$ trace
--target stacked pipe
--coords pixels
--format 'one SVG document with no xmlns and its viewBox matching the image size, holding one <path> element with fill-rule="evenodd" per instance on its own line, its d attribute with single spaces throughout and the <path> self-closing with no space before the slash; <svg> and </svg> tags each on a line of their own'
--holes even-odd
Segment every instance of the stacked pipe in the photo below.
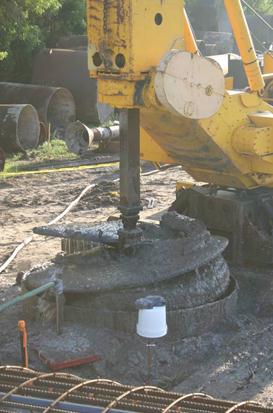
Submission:
<svg viewBox="0 0 273 413">
<path fill-rule="evenodd" d="M 43 49 L 34 60 L 32 85 L 4 82 L 0 82 L 0 125 L 1 129 L 0 136 L 0 146 L 4 152 L 24 151 L 35 147 L 45 141 L 49 135 L 63 139 L 68 126 L 78 118 L 87 123 L 98 124 L 109 119 L 113 113 L 113 109 L 107 105 L 99 104 L 97 100 L 97 83 L 95 79 L 90 79 L 88 71 L 88 57 L 86 36 L 82 36 L 71 39 L 63 39 L 59 47 L 73 47 L 73 49 Z M 98 128 L 89 133 L 87 139 L 85 125 L 81 127 L 81 137 L 79 142 L 79 128 L 74 125 L 69 129 L 70 133 L 69 141 L 76 150 L 71 151 L 78 154 L 82 153 L 82 144 L 86 150 L 93 141 L 97 141 L 102 146 L 118 134 L 117 127 L 102 130 Z M 34 113 L 35 108 L 38 114 L 40 125 L 37 125 L 37 117 Z M 77 133 L 72 137 L 71 130 Z M 0 165 L 0 169 L 3 168 L 3 160 Z"/>
<path fill-rule="evenodd" d="M 75 103 L 72 95 L 67 89 L 33 85 L 4 82 L 0 82 L 0 104 L 31 104 L 37 111 L 39 116 L 40 122 L 44 123 L 46 126 L 51 125 L 51 132 L 56 134 L 62 137 L 67 126 L 71 122 L 75 121 L 76 117 L 76 112 Z"/>
</svg>

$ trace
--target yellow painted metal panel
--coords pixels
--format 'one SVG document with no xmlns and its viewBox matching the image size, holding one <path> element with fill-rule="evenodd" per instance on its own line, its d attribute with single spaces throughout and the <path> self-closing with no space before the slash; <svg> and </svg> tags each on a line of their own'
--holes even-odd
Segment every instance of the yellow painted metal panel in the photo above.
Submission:
<svg viewBox="0 0 273 413">
<path fill-rule="evenodd" d="M 264 58 L 264 73 L 267 74 L 273 73 L 273 52 L 269 51 L 270 52 L 265 53 Z"/>
<path fill-rule="evenodd" d="M 262 179 L 253 168 L 252 158 L 239 153 L 236 147 L 236 139 L 232 138 L 237 129 L 251 124 L 250 115 L 260 111 L 273 113 L 273 108 L 267 104 L 260 98 L 255 95 L 255 99 L 250 98 L 248 103 L 248 97 L 242 98 L 246 92 L 226 92 L 223 104 L 219 111 L 211 118 L 198 121 L 191 120 L 175 115 L 160 107 L 147 109 L 142 109 L 142 125 L 152 138 L 175 162 L 183 165 L 186 171 L 196 179 L 220 185 L 239 187 L 256 187 Z M 266 160 L 261 157 L 265 152 L 261 149 L 259 163 L 259 173 L 268 173 L 271 160 Z M 254 128 L 254 134 L 259 135 L 260 131 Z M 243 100 L 249 104 L 243 104 Z"/>
<path fill-rule="evenodd" d="M 142 159 L 154 162 L 161 164 L 174 164 L 176 163 L 174 159 L 169 156 L 167 152 L 162 149 L 151 137 L 142 127 L 141 130 L 141 140 L 140 153 L 141 159 Z"/>
<path fill-rule="evenodd" d="M 249 115 L 250 120 L 257 126 L 260 127 L 269 127 L 273 128 L 273 113 L 272 113 L 268 111 L 264 112 L 260 112 L 254 113 Z"/>
<path fill-rule="evenodd" d="M 261 103 L 261 99 L 260 98 L 257 94 L 249 93 L 241 93 L 240 96 L 241 101 L 243 105 L 247 108 L 253 108 L 257 107 Z"/>
<path fill-rule="evenodd" d="M 99 102 L 109 104 L 114 107 L 119 108 L 130 108 L 138 106 L 134 103 L 135 89 L 136 84 L 132 81 L 124 81 L 120 82 L 117 78 L 109 78 L 109 77 L 102 80 L 98 81 L 98 98 Z"/>
<path fill-rule="evenodd" d="M 139 0 L 114 0 L 110 1 L 94 0 L 88 0 L 88 20 L 89 58 L 89 67 L 91 75 L 96 76 L 97 71 L 122 74 L 130 78 L 138 79 L 143 77 L 143 73 L 148 72 L 152 66 L 156 66 L 165 52 L 172 48 L 183 48 L 183 0 L 151 0 L 147 1 Z"/>
<path fill-rule="evenodd" d="M 227 90 L 232 90 L 234 85 L 234 78 L 232 77 L 229 77 L 225 78 L 225 86 Z"/>
<path fill-rule="evenodd" d="M 132 69 L 134 73 L 139 73 L 148 72 L 152 67 L 156 67 L 165 53 L 172 48 L 183 48 L 183 1 L 179 0 L 170 0 L 166 1 L 158 0 L 151 0 L 147 1 L 139 0 L 133 0 L 132 3 L 133 10 L 131 26 L 132 24 Z"/>
<path fill-rule="evenodd" d="M 244 126 L 237 129 L 233 135 L 233 139 L 234 145 L 235 150 L 242 155 L 264 157 L 269 155 L 273 155 L 273 128 L 267 127 L 257 127 L 253 125 L 249 126 Z"/>
</svg>

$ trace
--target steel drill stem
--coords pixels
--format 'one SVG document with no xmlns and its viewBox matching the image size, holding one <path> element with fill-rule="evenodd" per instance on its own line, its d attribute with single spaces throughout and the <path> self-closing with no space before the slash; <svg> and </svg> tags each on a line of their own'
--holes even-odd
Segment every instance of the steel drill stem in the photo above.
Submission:
<svg viewBox="0 0 273 413">
<path fill-rule="evenodd" d="M 55 295 L 56 305 L 56 330 L 58 335 L 60 335 L 62 333 L 62 329 L 63 311 L 63 295 L 57 294 Z"/>
<path fill-rule="evenodd" d="M 125 230 L 134 230 L 138 221 L 141 208 L 140 201 L 140 116 L 139 109 L 124 109 L 120 111 L 120 205 L 121 217 Z"/>
</svg>

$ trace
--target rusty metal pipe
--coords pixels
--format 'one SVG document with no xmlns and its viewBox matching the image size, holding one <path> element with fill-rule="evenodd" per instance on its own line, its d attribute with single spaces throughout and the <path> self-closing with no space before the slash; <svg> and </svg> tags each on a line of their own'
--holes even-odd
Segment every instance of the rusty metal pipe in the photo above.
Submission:
<svg viewBox="0 0 273 413">
<path fill-rule="evenodd" d="M 0 148 L 0 171 L 1 173 L 4 169 L 5 165 L 5 154 L 2 148 Z"/>
<path fill-rule="evenodd" d="M 40 132 L 39 141 L 39 145 L 41 145 L 47 141 L 49 136 L 48 135 L 48 131 L 46 125 L 42 122 L 40 122 Z"/>
<path fill-rule="evenodd" d="M 37 112 L 33 106 L 28 104 L 26 105 L 0 105 L 0 146 L 7 152 L 23 151 L 34 148 L 38 145 L 40 132 L 40 125 Z"/>
<path fill-rule="evenodd" d="M 34 61 L 32 82 L 36 84 L 64 87 L 68 89 L 72 94 L 75 100 L 77 109 L 77 118 L 86 123 L 98 124 L 107 120 L 109 116 L 113 113 L 113 109 L 107 105 L 101 104 L 97 102 L 97 80 L 89 78 L 88 67 L 88 59 L 87 48 L 78 50 L 56 49 L 44 49 L 37 55 Z"/>
<path fill-rule="evenodd" d="M 76 121 L 68 126 L 65 133 L 65 141 L 69 150 L 74 153 L 79 155 L 84 153 L 91 147 L 92 143 L 107 143 L 112 140 L 119 139 L 120 131 L 119 124 L 108 127 L 88 128 L 86 125 L 79 121 Z"/>
<path fill-rule="evenodd" d="M 33 85 L 12 83 L 4 82 L 0 82 L 0 104 L 31 104 L 36 108 L 41 122 L 45 123 L 47 127 L 50 123 L 52 133 L 55 133 L 59 137 L 63 137 L 65 129 L 69 123 L 75 121 L 76 117 L 76 110 L 74 98 L 68 89 Z"/>
</svg>

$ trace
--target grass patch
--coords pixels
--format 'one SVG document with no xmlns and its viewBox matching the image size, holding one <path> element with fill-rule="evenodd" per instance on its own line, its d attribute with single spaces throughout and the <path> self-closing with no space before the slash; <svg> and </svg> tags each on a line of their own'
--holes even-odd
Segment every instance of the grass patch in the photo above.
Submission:
<svg viewBox="0 0 273 413">
<path fill-rule="evenodd" d="M 54 160 L 60 160 L 64 159 L 69 160 L 75 159 L 78 157 L 76 155 L 68 151 L 66 144 L 63 140 L 54 139 L 53 141 L 47 142 L 35 149 L 30 150 L 25 154 L 21 153 L 15 154 L 7 158 L 4 172 L 14 172 L 23 171 L 26 167 L 30 165 L 34 165 L 42 162 Z"/>
<path fill-rule="evenodd" d="M 66 143 L 62 140 L 55 139 L 50 142 L 46 142 L 42 145 L 35 149 L 28 151 L 27 154 L 29 158 L 41 161 L 41 160 L 62 159 L 71 159 L 76 158 L 75 154 L 71 153 L 67 148 Z"/>
</svg>

